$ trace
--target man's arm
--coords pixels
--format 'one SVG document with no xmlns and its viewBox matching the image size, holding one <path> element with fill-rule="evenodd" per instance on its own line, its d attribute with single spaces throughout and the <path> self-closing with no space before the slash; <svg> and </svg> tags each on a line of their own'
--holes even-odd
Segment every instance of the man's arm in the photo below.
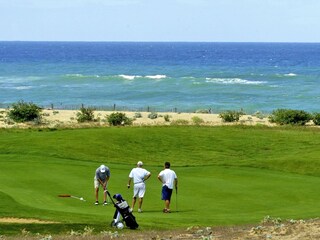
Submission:
<svg viewBox="0 0 320 240">
<path fill-rule="evenodd" d="M 157 178 L 158 178 L 161 183 L 163 183 L 162 179 L 160 175 L 160 173 Z"/>
<path fill-rule="evenodd" d="M 145 181 L 150 178 L 151 174 L 150 171 L 144 178 L 143 180 Z"/>
</svg>

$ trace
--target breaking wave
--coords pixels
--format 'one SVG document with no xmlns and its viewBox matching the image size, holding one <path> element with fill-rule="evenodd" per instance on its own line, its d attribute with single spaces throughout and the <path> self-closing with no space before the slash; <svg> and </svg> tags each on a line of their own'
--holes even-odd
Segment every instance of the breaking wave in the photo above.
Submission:
<svg viewBox="0 0 320 240">
<path fill-rule="evenodd" d="M 257 81 L 247 80 L 239 78 L 206 78 L 206 82 L 209 83 L 226 84 L 236 84 L 253 85 L 259 85 L 267 83 L 264 81 Z"/>
</svg>

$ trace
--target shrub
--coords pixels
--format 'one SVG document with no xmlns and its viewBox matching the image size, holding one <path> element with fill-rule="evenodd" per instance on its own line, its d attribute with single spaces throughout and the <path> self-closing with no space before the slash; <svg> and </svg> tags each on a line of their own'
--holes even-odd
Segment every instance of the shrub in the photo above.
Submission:
<svg viewBox="0 0 320 240">
<path fill-rule="evenodd" d="M 158 114 L 154 112 L 151 112 L 148 116 L 148 118 L 152 119 L 156 119 L 158 116 Z"/>
<path fill-rule="evenodd" d="M 256 118 L 262 119 L 266 117 L 267 116 L 259 111 L 256 112 L 252 115 L 256 117 L 258 117 Z"/>
<path fill-rule="evenodd" d="M 89 107 L 88 108 L 82 107 L 80 108 L 80 112 L 77 113 L 77 121 L 80 122 L 87 122 L 94 121 L 94 109 Z"/>
<path fill-rule="evenodd" d="M 274 123 L 282 125 L 290 124 L 293 125 L 300 125 L 300 126 L 304 125 L 311 120 L 312 120 L 312 115 L 302 110 L 282 109 L 277 109 L 276 111 L 275 109 L 269 117 L 269 121 L 272 123 Z"/>
<path fill-rule="evenodd" d="M 189 121 L 184 119 L 178 119 L 173 121 L 172 120 L 171 125 L 188 125 L 189 123 Z"/>
<path fill-rule="evenodd" d="M 130 125 L 132 124 L 132 120 L 131 119 L 127 117 L 125 113 L 116 112 L 111 114 L 106 117 L 109 124 L 109 125 L 113 126 L 126 125 Z"/>
<path fill-rule="evenodd" d="M 142 114 L 140 112 L 136 112 L 134 115 L 135 118 L 142 118 Z"/>
<path fill-rule="evenodd" d="M 245 114 L 241 111 L 236 111 L 228 110 L 219 114 L 219 117 L 222 118 L 224 122 L 232 122 L 239 121 L 240 117 Z"/>
<path fill-rule="evenodd" d="M 192 118 L 192 122 L 196 125 L 199 125 L 204 123 L 204 120 L 201 118 L 197 116 L 193 116 Z"/>
<path fill-rule="evenodd" d="M 197 109 L 195 113 L 199 113 L 206 114 L 210 113 L 210 110 L 206 109 L 198 109 L 198 111 Z"/>
<path fill-rule="evenodd" d="M 163 116 L 165 121 L 168 122 L 170 121 L 170 116 L 167 114 L 166 114 Z"/>
<path fill-rule="evenodd" d="M 36 119 L 39 121 L 41 118 L 41 111 L 42 111 L 40 107 L 33 103 L 27 103 L 23 101 L 20 101 L 17 103 L 12 104 L 12 108 L 8 113 L 8 117 L 12 120 L 16 122 L 23 122 L 32 121 Z"/>
<path fill-rule="evenodd" d="M 313 119 L 312 119 L 315 125 L 320 125 L 320 113 L 314 113 L 313 115 Z"/>
</svg>

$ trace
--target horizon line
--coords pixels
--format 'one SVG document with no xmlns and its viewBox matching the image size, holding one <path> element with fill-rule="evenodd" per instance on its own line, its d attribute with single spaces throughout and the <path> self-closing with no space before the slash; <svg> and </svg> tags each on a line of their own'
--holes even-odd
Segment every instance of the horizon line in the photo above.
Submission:
<svg viewBox="0 0 320 240">
<path fill-rule="evenodd" d="M 105 40 L 107 41 L 99 40 L 0 40 L 0 42 L 57 42 L 66 43 L 70 42 L 70 43 L 74 42 L 83 43 L 276 43 L 274 44 L 280 43 L 301 44 L 319 44 L 320 42 L 312 42 L 307 41 L 303 42 L 295 41 L 134 41 L 126 40 L 120 41 L 114 40 L 116 41 L 111 41 Z"/>
</svg>

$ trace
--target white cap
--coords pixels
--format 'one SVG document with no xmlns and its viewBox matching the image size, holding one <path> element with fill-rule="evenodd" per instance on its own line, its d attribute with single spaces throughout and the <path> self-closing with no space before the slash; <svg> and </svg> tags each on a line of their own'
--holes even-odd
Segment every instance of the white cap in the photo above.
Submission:
<svg viewBox="0 0 320 240">
<path fill-rule="evenodd" d="M 141 166 L 139 167 L 143 166 L 143 162 L 142 161 L 138 161 L 137 166 Z"/>
<path fill-rule="evenodd" d="M 103 173 L 106 171 L 106 166 L 105 165 L 101 165 L 100 168 L 100 172 Z"/>
</svg>

